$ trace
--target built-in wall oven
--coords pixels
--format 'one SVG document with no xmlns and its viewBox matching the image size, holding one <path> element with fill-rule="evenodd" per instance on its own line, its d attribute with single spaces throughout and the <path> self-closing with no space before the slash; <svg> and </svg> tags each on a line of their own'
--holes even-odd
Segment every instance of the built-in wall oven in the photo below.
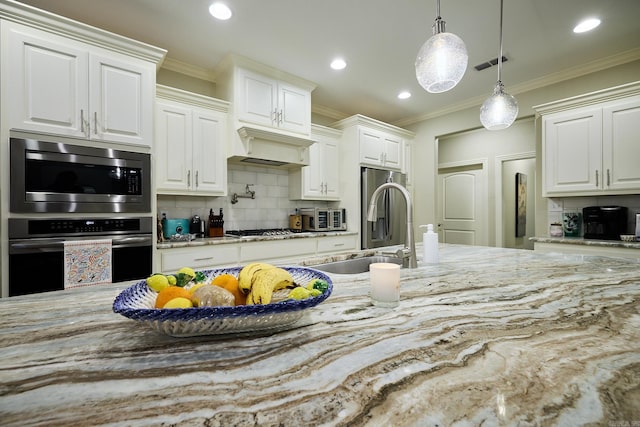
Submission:
<svg viewBox="0 0 640 427">
<path fill-rule="evenodd" d="M 80 146 L 59 138 L 55 139 L 37 136 L 37 139 L 10 137 L 10 211 L 18 213 L 91 213 L 103 212 L 118 213 L 151 213 L 150 163 L 150 154 L 131 152 L 112 149 Z"/>
<path fill-rule="evenodd" d="M 89 218 L 81 219 L 67 218 L 45 219 L 9 218 L 9 296 L 23 295 L 64 289 L 64 261 L 65 241 L 95 240 L 107 239 L 111 240 L 112 251 L 111 255 L 112 281 L 117 282 L 145 278 L 151 274 L 152 264 L 152 248 L 153 242 L 152 233 L 154 222 L 152 217 L 116 218 Z"/>
</svg>

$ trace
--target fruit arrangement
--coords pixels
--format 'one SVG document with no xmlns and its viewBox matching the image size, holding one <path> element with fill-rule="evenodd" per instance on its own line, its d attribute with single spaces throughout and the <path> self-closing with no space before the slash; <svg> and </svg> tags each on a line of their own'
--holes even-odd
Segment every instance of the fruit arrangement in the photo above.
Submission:
<svg viewBox="0 0 640 427">
<path fill-rule="evenodd" d="M 183 267 L 174 275 L 153 274 L 146 279 L 147 286 L 157 293 L 155 304 L 155 308 L 162 309 L 220 306 L 232 306 L 266 304 L 280 300 L 287 299 L 300 300 L 321 295 L 328 289 L 328 283 L 320 279 L 314 279 L 305 285 L 295 283 L 293 278 L 287 270 L 270 264 L 257 262 L 248 264 L 240 270 L 237 277 L 231 274 L 223 274 L 213 277 L 209 282 L 202 272 L 197 272 L 188 267 Z"/>
</svg>

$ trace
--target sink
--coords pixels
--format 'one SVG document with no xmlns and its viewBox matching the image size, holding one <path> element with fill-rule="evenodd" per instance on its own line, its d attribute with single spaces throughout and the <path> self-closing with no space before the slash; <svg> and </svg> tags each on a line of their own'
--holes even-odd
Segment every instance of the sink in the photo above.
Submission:
<svg viewBox="0 0 640 427">
<path fill-rule="evenodd" d="M 341 261 L 337 261 L 323 264 L 308 266 L 311 268 L 331 273 L 340 274 L 357 274 L 367 272 L 369 271 L 369 265 L 373 263 L 394 263 L 402 266 L 402 259 L 396 257 L 386 256 L 368 256 Z"/>
</svg>

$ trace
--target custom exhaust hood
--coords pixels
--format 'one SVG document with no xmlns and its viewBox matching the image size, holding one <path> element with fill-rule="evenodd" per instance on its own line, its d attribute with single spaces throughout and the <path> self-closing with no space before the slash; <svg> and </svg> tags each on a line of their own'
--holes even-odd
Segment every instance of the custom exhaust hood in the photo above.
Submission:
<svg viewBox="0 0 640 427">
<path fill-rule="evenodd" d="M 247 163 L 286 168 L 296 168 L 309 165 L 309 148 L 315 141 L 311 139 L 286 133 L 278 132 L 256 127 L 243 126 L 237 129 L 237 138 L 233 138 L 231 149 L 228 156 L 230 162 L 245 164 Z"/>
</svg>

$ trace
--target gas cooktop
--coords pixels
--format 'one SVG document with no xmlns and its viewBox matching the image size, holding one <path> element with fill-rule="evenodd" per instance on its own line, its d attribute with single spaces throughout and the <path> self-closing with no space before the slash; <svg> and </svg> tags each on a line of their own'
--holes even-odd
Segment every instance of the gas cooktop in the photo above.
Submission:
<svg viewBox="0 0 640 427">
<path fill-rule="evenodd" d="M 290 229 L 284 228 L 277 228 L 273 229 L 256 229 L 234 230 L 228 230 L 224 233 L 229 236 L 238 237 L 267 236 L 285 236 L 295 234 L 302 234 L 303 232 L 299 230 Z"/>
</svg>

